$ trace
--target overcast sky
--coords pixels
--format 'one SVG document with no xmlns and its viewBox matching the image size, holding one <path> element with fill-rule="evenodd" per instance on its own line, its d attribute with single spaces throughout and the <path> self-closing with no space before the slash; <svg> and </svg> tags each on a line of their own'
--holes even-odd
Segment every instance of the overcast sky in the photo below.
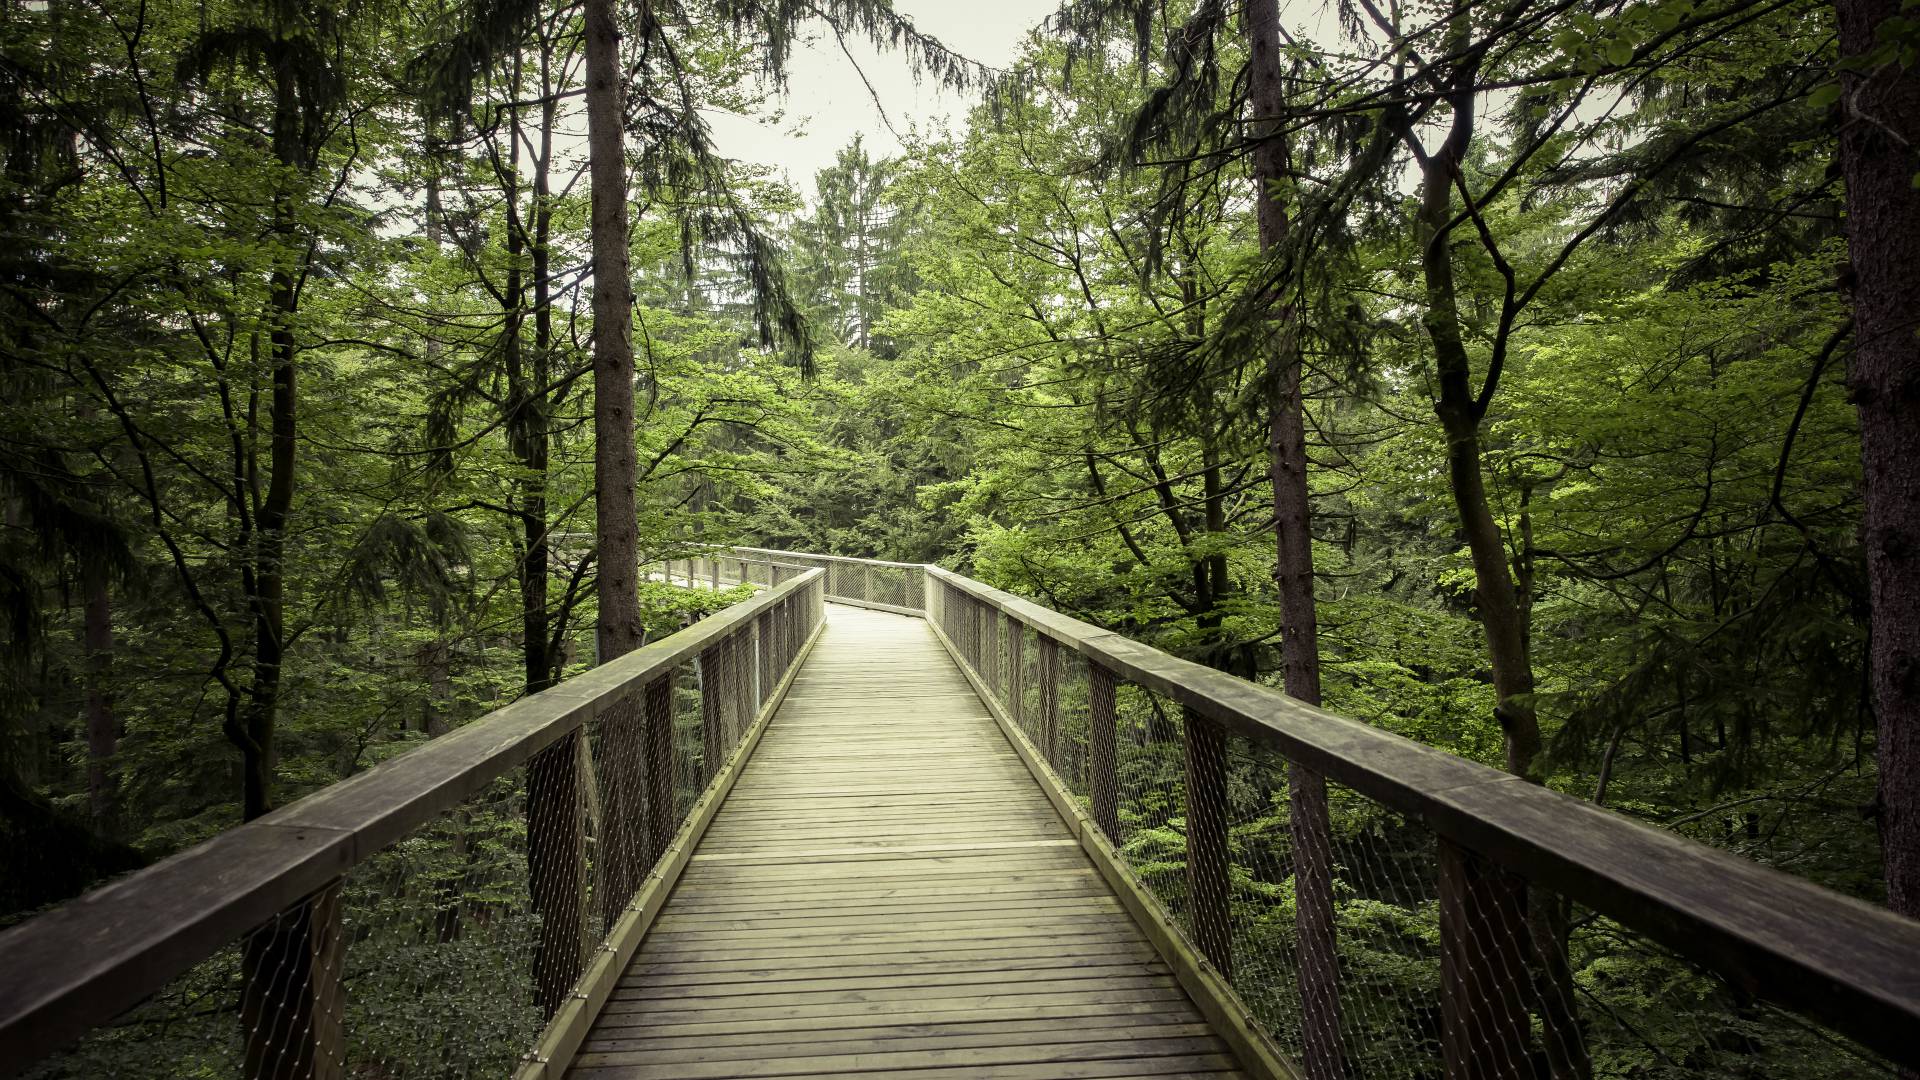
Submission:
<svg viewBox="0 0 1920 1080">
<path fill-rule="evenodd" d="M 811 197 L 815 172 L 832 163 L 837 151 L 859 133 L 874 156 L 896 155 L 902 147 L 887 123 L 903 134 L 947 121 L 958 124 L 973 101 L 929 85 L 916 85 L 902 56 L 877 52 L 863 43 L 848 42 L 858 70 L 824 27 L 810 31 L 808 43 L 793 50 L 784 117 L 773 125 L 725 113 L 707 114 L 719 149 L 731 157 L 781 168 L 800 191 Z M 895 0 L 894 8 L 912 19 L 918 28 L 970 59 L 999 68 L 1011 62 L 1028 30 L 1056 9 L 1060 0 Z M 874 101 L 876 94 L 885 108 L 885 117 Z M 864 70 L 871 92 L 860 76 Z"/>
</svg>

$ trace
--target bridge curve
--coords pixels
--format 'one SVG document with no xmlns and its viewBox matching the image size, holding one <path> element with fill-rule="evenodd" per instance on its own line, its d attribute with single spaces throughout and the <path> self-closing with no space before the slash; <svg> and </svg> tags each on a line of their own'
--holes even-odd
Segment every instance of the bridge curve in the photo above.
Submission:
<svg viewBox="0 0 1920 1080">
<path fill-rule="evenodd" d="M 1228 1044 L 1213 1031 L 1091 862 L 924 620 L 830 603 L 823 633 L 577 1054 L 567 1075 L 592 1080 L 850 1075 L 960 1075 L 996 1080 L 1033 1077 L 1243 1076 Z"/>
</svg>

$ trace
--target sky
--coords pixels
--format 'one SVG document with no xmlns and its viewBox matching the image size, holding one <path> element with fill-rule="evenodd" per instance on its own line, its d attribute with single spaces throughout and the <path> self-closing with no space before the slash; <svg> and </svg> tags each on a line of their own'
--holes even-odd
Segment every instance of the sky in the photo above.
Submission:
<svg viewBox="0 0 1920 1080">
<path fill-rule="evenodd" d="M 727 156 L 780 169 L 801 192 L 811 195 L 815 172 L 833 163 L 837 151 L 859 133 L 873 156 L 892 156 L 902 149 L 894 131 L 904 134 L 948 121 L 957 126 L 974 101 L 930 85 L 915 85 L 903 56 L 878 52 L 863 42 L 848 41 L 851 61 L 828 30 L 819 26 L 808 33 L 808 42 L 795 48 L 791 61 L 783 116 L 775 123 L 716 111 L 707 115 L 718 149 Z M 1029 29 L 1057 9 L 1060 0 L 895 0 L 894 9 L 912 19 L 917 27 L 965 57 L 997 68 L 1010 63 Z"/>
</svg>

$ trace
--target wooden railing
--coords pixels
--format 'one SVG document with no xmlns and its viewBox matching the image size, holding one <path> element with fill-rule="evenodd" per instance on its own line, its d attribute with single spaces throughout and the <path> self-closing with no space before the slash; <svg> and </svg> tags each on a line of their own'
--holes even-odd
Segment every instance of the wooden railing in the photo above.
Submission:
<svg viewBox="0 0 1920 1080">
<path fill-rule="evenodd" d="M 1116 691 L 1130 683 L 1178 706 L 1184 777 L 1185 884 L 1178 921 L 1198 997 L 1251 957 L 1235 955 L 1229 879 L 1226 743 L 1234 738 L 1279 756 L 1293 774 L 1295 1024 L 1293 1069 L 1312 1078 L 1342 1076 L 1334 929 L 1328 912 L 1310 913 L 1313 871 L 1329 877 L 1325 839 L 1304 835 L 1300 789 L 1325 812 L 1325 783 L 1335 783 L 1417 822 L 1437 836 L 1442 1055 L 1448 1077 L 1579 1076 L 1583 1036 L 1570 1001 L 1542 1001 L 1575 988 L 1551 985 L 1552 951 L 1564 948 L 1569 904 L 1660 944 L 1735 990 L 1810 1019 L 1909 1069 L 1920 1061 L 1920 923 L 1499 771 L 1304 704 L 1280 692 L 1171 655 L 940 568 L 931 566 L 930 619 L 1036 767 L 1060 787 L 1084 792 L 1085 841 L 1098 857 L 1122 863 L 1115 724 Z M 1077 755 L 1061 750 L 1064 656 L 1084 660 L 1084 731 Z M 1559 943 L 1540 941 L 1543 912 L 1559 907 Z"/>
<path fill-rule="evenodd" d="M 1293 700 L 1278 691 L 1192 663 L 937 567 L 754 549 L 701 549 L 661 568 L 672 581 L 765 584 L 757 597 L 0 936 L 0 1072 L 30 1064 L 84 1033 L 112 1036 L 120 1013 L 225 954 L 247 1033 L 234 1056 L 248 1076 L 402 1075 L 397 1063 L 361 1068 L 339 983 L 344 960 L 384 931 L 354 904 L 393 899 L 407 872 L 364 880 L 398 851 L 443 827 L 473 863 L 478 823 L 502 805 L 522 849 L 496 884 L 520 897 L 442 925 L 446 878 L 406 894 L 432 917 L 407 932 L 443 949 L 512 923 L 525 931 L 481 944 L 516 954 L 531 983 L 501 996 L 538 1001 L 518 1073 L 540 1077 L 564 1064 L 767 721 L 833 600 L 924 616 L 1185 986 L 1255 1072 L 1318 1079 L 1361 1074 L 1351 1020 L 1332 893 L 1344 868 L 1324 833 L 1328 793 L 1366 801 L 1432 841 L 1407 911 L 1434 913 L 1435 990 L 1406 989 L 1408 1016 L 1436 1012 L 1431 1051 L 1448 1077 L 1581 1076 L 1606 987 L 1571 984 L 1565 965 L 1569 923 L 1658 946 L 1742 1001 L 1767 1001 L 1819 1027 L 1818 1041 L 1864 1046 L 1876 1065 L 1920 1066 L 1920 923 L 1500 772 Z M 1279 767 L 1285 778 L 1263 784 L 1290 802 L 1288 864 L 1251 870 L 1267 890 L 1252 904 L 1232 829 L 1245 801 L 1230 785 Z M 1129 854 L 1143 834 L 1139 808 L 1152 803 L 1185 845 L 1176 886 Z M 700 705 L 675 738 L 673 672 L 697 661 Z M 1171 789 L 1144 787 L 1139 777 L 1162 747 L 1180 761 Z M 1285 910 L 1288 939 L 1278 944 L 1239 909 Z M 452 1041 L 416 1016 L 406 1036 Z M 1141 694 L 1152 696 L 1148 725 L 1134 726 Z"/>
<path fill-rule="evenodd" d="M 229 1073 L 275 1079 L 490 1070 L 537 1078 L 568 1059 L 752 748 L 823 623 L 826 574 L 812 569 L 777 569 L 757 560 L 779 582 L 693 626 L 517 702 L 406 753 L 0 934 L 0 1074 L 109 1075 L 139 1057 L 175 1053 L 176 1038 Z M 370 1008 L 380 973 L 354 969 L 356 957 L 414 964 L 419 973 Z M 509 1048 L 509 1056 L 463 1064 L 481 1043 Z M 180 1007 L 151 1014 L 170 987 L 184 986 Z M 199 1074 L 197 1061 L 161 1062 L 155 1071 Z M 415 1052 L 430 1068 L 402 1068 Z"/>
</svg>

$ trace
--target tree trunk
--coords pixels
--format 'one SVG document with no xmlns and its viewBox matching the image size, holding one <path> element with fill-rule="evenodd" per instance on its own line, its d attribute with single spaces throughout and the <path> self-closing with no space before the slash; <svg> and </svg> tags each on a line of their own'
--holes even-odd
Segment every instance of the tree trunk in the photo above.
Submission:
<svg viewBox="0 0 1920 1080">
<path fill-rule="evenodd" d="M 278 263 L 269 280 L 269 360 L 271 379 L 267 489 L 255 516 L 256 532 L 247 592 L 254 624 L 253 680 L 243 722 L 243 821 L 258 818 L 273 808 L 274 741 L 284 653 L 285 537 L 293 500 L 297 454 L 297 349 L 293 326 L 299 302 L 293 265 L 298 228 L 292 204 L 293 192 L 276 192 L 272 230 Z M 306 160 L 294 59 L 283 55 L 275 62 L 276 105 L 272 140 L 276 161 L 292 170 L 303 170 Z"/>
<path fill-rule="evenodd" d="M 1842 73 L 1844 121 L 1838 147 L 1845 180 L 1855 337 L 1849 384 L 1861 426 L 1865 503 L 1863 527 L 1871 603 L 1871 689 L 1878 730 L 1879 820 L 1889 907 L 1907 915 L 1920 915 L 1920 469 L 1920 340 L 1915 331 L 1920 299 L 1920 191 L 1913 178 L 1920 169 L 1920 73 L 1895 59 L 1869 71 Z M 1836 0 L 1842 57 L 1859 57 L 1876 49 L 1876 31 L 1902 13 L 1898 0 Z"/>
<path fill-rule="evenodd" d="M 1450 246 L 1453 185 L 1471 138 L 1474 124 L 1472 83 L 1474 72 L 1470 66 L 1456 75 L 1456 85 L 1467 89 L 1448 94 L 1453 107 L 1452 127 L 1444 144 L 1424 161 L 1418 217 L 1425 284 L 1425 325 L 1435 349 L 1439 394 L 1434 406 L 1445 433 L 1449 486 L 1475 571 L 1477 607 L 1487 642 L 1497 700 L 1496 717 L 1503 731 L 1507 771 L 1531 778 L 1541 742 L 1532 696 L 1534 687 L 1523 608 L 1508 565 L 1505 545 L 1486 490 L 1482 470 L 1480 437 L 1485 405 L 1473 391 L 1471 366 L 1460 321 Z"/>
<path fill-rule="evenodd" d="M 1508 561 L 1506 544 L 1491 507 L 1482 469 L 1481 426 L 1498 381 L 1491 370 L 1477 395 L 1459 313 L 1450 239 L 1454 222 L 1452 195 L 1473 135 L 1477 62 L 1465 50 L 1466 22 L 1458 19 L 1448 46 L 1464 57 L 1453 70 L 1445 92 L 1453 117 L 1443 145 L 1423 159 L 1418 211 L 1426 307 L 1424 322 L 1435 351 L 1439 395 L 1434 407 L 1445 434 L 1449 485 L 1475 573 L 1477 607 L 1487 642 L 1508 772 L 1540 782 L 1537 763 L 1542 743 L 1533 701 L 1534 679 L 1530 655 L 1530 607 Z M 1568 915 L 1564 898 L 1514 878 L 1526 931 L 1510 928 L 1480 939 L 1474 951 L 1481 955 L 1461 961 L 1486 970 L 1528 971 L 1532 982 L 1529 1008 L 1539 1016 L 1549 1074 L 1558 1080 L 1586 1080 L 1592 1067 L 1579 1029 L 1567 952 Z M 1519 1063 L 1498 1061 L 1500 1048 L 1492 1046 L 1495 1069 Z M 1408 126 L 1403 135 L 1417 149 L 1415 133 Z M 1446 1002 L 1456 1019 L 1458 1002 Z M 1460 1036 L 1450 1024 L 1449 1038 Z"/>
<path fill-rule="evenodd" d="M 1290 308 L 1276 296 L 1276 339 L 1268 361 L 1269 459 L 1276 553 L 1274 576 L 1280 601 L 1283 684 L 1288 694 L 1315 706 L 1321 702 L 1302 390 L 1302 363 Z M 1302 1063 L 1307 1080 L 1334 1080 L 1345 1073 L 1340 1033 L 1337 944 L 1334 923 L 1329 808 L 1325 779 L 1295 763 L 1289 765 L 1290 840 L 1293 848 L 1302 1029 Z M 1288 107 L 1280 56 L 1280 20 L 1277 0 L 1249 0 L 1246 17 L 1250 40 L 1249 101 L 1255 123 L 1250 132 L 1259 138 L 1252 153 L 1256 218 L 1263 252 L 1285 244 L 1292 223 L 1275 187 L 1288 179 L 1288 145 L 1276 126 Z"/>
<path fill-rule="evenodd" d="M 557 682 L 561 665 L 548 611 L 548 572 L 551 563 L 547 499 L 550 446 L 549 415 L 553 392 L 551 384 L 552 325 L 551 298 L 551 170 L 559 88 L 553 84 L 551 65 L 554 43 L 547 39 L 541 44 L 542 98 L 540 140 L 533 178 L 532 281 L 534 301 L 534 352 L 531 360 L 532 396 L 525 422 L 523 467 L 525 477 L 520 506 L 526 556 L 522 571 L 525 588 L 523 598 L 529 619 L 525 629 L 530 635 L 537 631 L 542 638 L 536 654 L 530 643 L 526 657 L 529 693 L 546 688 Z"/>
<path fill-rule="evenodd" d="M 81 570 L 84 598 L 83 643 L 86 670 L 85 713 L 88 753 L 88 782 L 89 808 L 94 828 L 106 836 L 117 833 L 117 790 L 112 768 L 120 733 L 111 690 L 113 631 L 111 597 L 108 576 L 103 566 L 85 565 Z"/>
<path fill-rule="evenodd" d="M 638 647 L 643 637 L 638 598 L 638 551 L 635 491 L 637 468 L 633 395 L 634 363 L 631 330 L 633 296 L 630 281 L 623 99 L 613 0 L 587 0 L 584 5 L 591 213 L 595 465 L 599 656 L 603 663 Z M 642 4 L 640 19 L 650 17 Z"/>
</svg>

